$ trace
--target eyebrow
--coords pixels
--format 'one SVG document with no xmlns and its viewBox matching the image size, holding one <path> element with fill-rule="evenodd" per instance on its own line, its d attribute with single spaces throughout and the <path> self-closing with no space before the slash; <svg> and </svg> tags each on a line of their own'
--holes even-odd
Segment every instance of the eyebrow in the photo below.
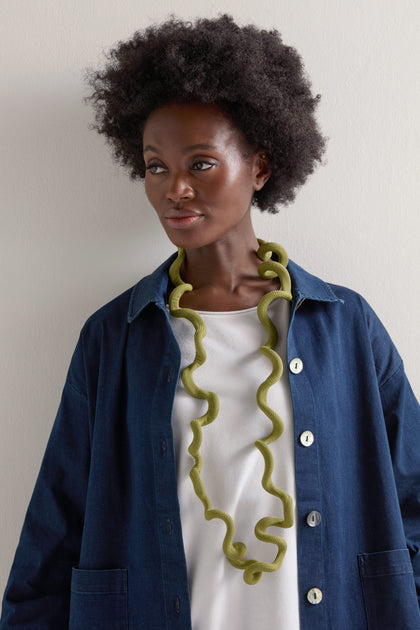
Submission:
<svg viewBox="0 0 420 630">
<path fill-rule="evenodd" d="M 192 145 L 186 147 L 181 150 L 181 153 L 186 154 L 191 151 L 199 149 L 210 150 L 217 150 L 217 147 L 213 145 L 204 143 L 201 143 Z M 160 152 L 157 148 L 152 145 L 146 145 L 144 148 L 143 153 L 147 153 L 145 152 L 150 151 L 157 153 L 161 153 Z"/>
</svg>

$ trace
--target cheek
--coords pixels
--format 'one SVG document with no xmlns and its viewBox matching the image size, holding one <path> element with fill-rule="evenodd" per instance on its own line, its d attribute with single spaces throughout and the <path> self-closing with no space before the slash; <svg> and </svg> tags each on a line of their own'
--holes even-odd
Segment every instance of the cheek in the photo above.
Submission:
<svg viewBox="0 0 420 630">
<path fill-rule="evenodd" d="M 205 193 L 223 200 L 229 197 L 231 200 L 233 196 L 239 202 L 248 195 L 248 191 L 252 186 L 250 176 L 240 168 L 231 168 L 220 177 L 218 177 L 209 182 L 205 189 Z"/>
<path fill-rule="evenodd" d="M 254 179 L 252 166 L 246 162 L 244 160 L 242 156 L 236 156 L 236 159 L 232 160 L 232 164 L 227 177 L 226 182 L 229 187 L 235 187 L 238 189 L 248 190 L 253 189 Z"/>
<path fill-rule="evenodd" d="M 240 168 L 234 172 L 226 183 L 227 191 L 232 199 L 232 196 L 236 201 L 236 205 L 242 208 L 248 208 L 251 202 L 255 190 L 253 177 L 249 169 Z"/>
</svg>

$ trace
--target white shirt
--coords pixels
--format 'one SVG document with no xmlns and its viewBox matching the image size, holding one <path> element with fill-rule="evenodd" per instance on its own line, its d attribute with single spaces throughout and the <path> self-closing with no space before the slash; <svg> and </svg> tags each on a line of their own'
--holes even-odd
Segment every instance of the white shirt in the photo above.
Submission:
<svg viewBox="0 0 420 630">
<path fill-rule="evenodd" d="M 203 441 L 200 451 L 203 458 L 202 479 L 212 507 L 224 510 L 233 517 L 236 528 L 234 540 L 244 542 L 248 550 L 245 557 L 273 563 L 278 546 L 259 541 L 253 532 L 258 520 L 266 516 L 283 516 L 282 502 L 264 490 L 261 483 L 265 461 L 253 442 L 266 436 L 272 431 L 272 423 L 257 406 L 256 393 L 258 387 L 271 372 L 272 363 L 259 352 L 259 347 L 267 341 L 267 333 L 259 321 L 256 307 L 240 311 L 220 312 L 200 312 L 207 326 L 207 334 L 203 341 L 207 356 L 206 362 L 194 372 L 193 379 L 203 389 L 216 392 L 220 400 L 220 412 L 214 422 L 203 428 Z M 187 451 L 193 437 L 189 422 L 207 411 L 207 403 L 188 395 L 180 379 L 174 401 L 173 426 L 177 468 L 178 493 L 191 599 L 192 630 L 273 630 L 299 630 L 296 536 L 296 526 L 286 529 L 271 527 L 267 532 L 283 537 L 287 543 L 287 551 L 280 570 L 264 574 L 258 584 L 250 586 L 243 581 L 243 571 L 233 568 L 222 552 L 222 544 L 226 531 L 226 525 L 219 519 L 205 521 L 203 504 L 195 494 L 189 473 L 194 461 Z M 280 438 L 269 446 L 276 460 L 272 477 L 275 484 L 290 495 L 296 507 L 294 456 L 293 418 L 286 359 L 286 340 L 290 313 L 289 304 L 281 298 L 270 305 L 269 314 L 280 334 L 276 349 L 285 367 L 282 378 L 268 392 L 268 402 L 284 421 L 284 431 Z M 181 370 L 193 361 L 195 353 L 193 326 L 187 319 L 171 317 L 171 324 L 181 350 Z"/>
</svg>

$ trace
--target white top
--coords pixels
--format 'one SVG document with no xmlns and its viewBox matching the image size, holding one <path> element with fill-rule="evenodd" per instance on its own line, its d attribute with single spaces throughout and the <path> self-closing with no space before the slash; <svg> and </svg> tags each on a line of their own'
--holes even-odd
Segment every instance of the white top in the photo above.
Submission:
<svg viewBox="0 0 420 630">
<path fill-rule="evenodd" d="M 272 423 L 256 405 L 257 386 L 271 373 L 271 362 L 259 352 L 259 347 L 267 341 L 267 333 L 259 321 L 256 307 L 240 311 L 222 312 L 200 312 L 208 330 L 203 343 L 208 356 L 206 362 L 194 372 L 194 381 L 202 388 L 217 393 L 220 400 L 220 414 L 210 425 L 203 427 L 203 441 L 200 451 L 203 457 L 202 480 L 212 506 L 226 511 L 233 517 L 236 528 L 234 541 L 243 541 L 249 549 L 245 557 L 269 562 L 273 561 L 277 553 L 277 545 L 259 542 L 253 530 L 259 518 L 271 515 L 283 517 L 282 501 L 264 491 L 261 483 L 265 461 L 253 442 L 266 436 L 272 431 Z M 192 630 L 299 630 L 296 536 L 296 526 L 286 529 L 271 527 L 267 532 L 284 537 L 288 546 L 285 558 L 279 571 L 264 574 L 256 585 L 247 585 L 243 579 L 243 571 L 233 568 L 222 552 L 222 544 L 226 531 L 224 523 L 218 519 L 205 521 L 203 505 L 195 494 L 189 473 L 194 461 L 187 451 L 192 439 L 190 421 L 206 412 L 208 403 L 189 396 L 180 379 L 174 400 L 173 423 L 177 469 L 178 493 L 191 599 Z M 269 311 L 279 334 L 278 351 L 284 363 L 283 378 L 268 391 L 268 403 L 281 417 L 285 426 L 282 436 L 270 445 L 275 461 L 273 482 L 288 493 L 296 504 L 294 457 L 293 419 L 286 356 L 286 339 L 290 314 L 289 304 L 282 298 L 270 304 Z M 171 317 L 171 324 L 181 350 L 181 369 L 191 363 L 195 354 L 192 325 L 187 319 Z"/>
</svg>

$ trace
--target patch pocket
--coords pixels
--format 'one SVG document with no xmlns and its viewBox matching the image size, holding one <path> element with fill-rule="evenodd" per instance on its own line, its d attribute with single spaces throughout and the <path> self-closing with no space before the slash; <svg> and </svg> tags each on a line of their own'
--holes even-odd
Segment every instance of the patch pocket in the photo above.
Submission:
<svg viewBox="0 0 420 630">
<path fill-rule="evenodd" d="M 388 551 L 358 555 L 359 574 L 361 581 L 367 620 L 368 630 L 420 630 L 420 616 L 416 593 L 412 567 L 408 549 L 397 549 Z"/>
<path fill-rule="evenodd" d="M 127 569 L 96 570 L 87 570 L 72 568 L 69 630 L 128 630 L 128 615 L 127 611 L 128 597 L 127 579 L 128 575 Z"/>
</svg>

